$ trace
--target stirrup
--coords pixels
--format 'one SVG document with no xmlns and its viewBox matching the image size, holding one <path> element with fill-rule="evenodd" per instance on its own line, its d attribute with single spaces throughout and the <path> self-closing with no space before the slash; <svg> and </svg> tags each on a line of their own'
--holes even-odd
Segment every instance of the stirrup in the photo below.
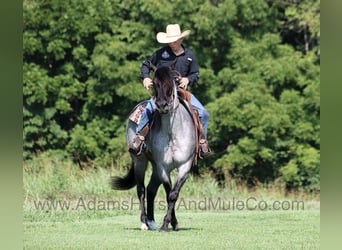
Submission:
<svg viewBox="0 0 342 250">
<path fill-rule="evenodd" d="M 141 135 L 137 135 L 129 145 L 129 152 L 130 152 L 137 155 L 137 156 L 141 155 L 143 149 L 145 138 L 145 137 Z"/>
<path fill-rule="evenodd" d="M 211 150 L 206 139 L 200 139 L 199 144 L 200 149 L 199 156 L 201 159 L 205 158 L 209 156 L 211 152 Z"/>
</svg>

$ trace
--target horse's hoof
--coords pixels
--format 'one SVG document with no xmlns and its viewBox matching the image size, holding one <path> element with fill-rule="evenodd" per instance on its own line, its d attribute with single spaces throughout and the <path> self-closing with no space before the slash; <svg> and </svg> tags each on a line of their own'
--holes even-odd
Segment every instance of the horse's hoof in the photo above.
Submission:
<svg viewBox="0 0 342 250">
<path fill-rule="evenodd" d="M 149 229 L 147 225 L 144 223 L 142 223 L 141 226 L 141 230 L 145 231 Z"/>
<path fill-rule="evenodd" d="M 167 228 L 163 228 L 163 227 L 159 229 L 159 232 L 167 232 L 168 231 Z"/>
<path fill-rule="evenodd" d="M 178 231 L 179 227 L 178 229 L 178 222 L 175 218 L 171 223 L 171 224 L 173 231 Z"/>
<path fill-rule="evenodd" d="M 179 230 L 178 225 L 177 223 L 176 225 L 172 226 L 173 230 L 174 231 L 178 231 Z"/>
<path fill-rule="evenodd" d="M 159 228 L 156 224 L 155 221 L 151 220 L 148 220 L 147 223 L 149 230 L 159 230 Z"/>
</svg>

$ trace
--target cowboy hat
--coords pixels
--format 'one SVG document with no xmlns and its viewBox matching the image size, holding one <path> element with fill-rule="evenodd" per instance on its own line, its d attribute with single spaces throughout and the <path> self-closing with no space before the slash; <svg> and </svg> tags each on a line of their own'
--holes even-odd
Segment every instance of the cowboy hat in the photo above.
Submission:
<svg viewBox="0 0 342 250">
<path fill-rule="evenodd" d="M 176 41 L 181 38 L 188 36 L 190 34 L 190 30 L 185 30 L 187 31 L 181 32 L 181 30 L 179 24 L 168 24 L 166 28 L 166 33 L 164 32 L 159 32 L 156 37 L 158 42 L 161 43 L 171 43 Z"/>
</svg>

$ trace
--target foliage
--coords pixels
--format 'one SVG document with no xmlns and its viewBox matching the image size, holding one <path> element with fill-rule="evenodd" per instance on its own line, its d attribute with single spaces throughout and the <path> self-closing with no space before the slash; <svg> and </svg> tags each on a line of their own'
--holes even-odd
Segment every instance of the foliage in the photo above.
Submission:
<svg viewBox="0 0 342 250">
<path fill-rule="evenodd" d="M 319 91 L 311 91 L 317 88 L 319 81 L 319 71 L 312 61 L 312 55 L 303 56 L 297 53 L 289 46 L 279 44 L 279 39 L 273 35 L 265 34 L 259 43 L 245 42 L 238 38 L 232 46 L 231 57 L 233 70 L 225 68 L 223 74 L 228 72 L 234 79 L 221 77 L 222 83 L 230 93 L 226 93 L 208 105 L 209 112 L 214 120 L 209 130 L 215 146 L 222 154 L 215 159 L 214 166 L 228 171 L 234 177 L 245 179 L 251 184 L 255 184 L 255 176 L 258 181 L 266 182 L 281 178 L 288 186 L 295 187 L 309 186 L 314 189 L 319 189 Z M 309 71 L 310 75 L 302 75 L 302 71 Z"/>
<path fill-rule="evenodd" d="M 125 143 L 125 130 L 126 118 L 132 107 L 142 100 L 150 97 L 141 85 L 140 74 L 140 63 L 160 46 L 155 39 L 157 31 L 163 31 L 167 23 L 180 23 L 183 29 L 191 29 L 191 34 L 183 43 L 195 52 L 200 65 L 200 86 L 191 90 L 206 106 L 210 114 L 209 129 L 209 138 L 214 155 L 199 165 L 205 171 L 211 171 L 215 174 L 223 175 L 226 182 L 233 178 L 250 184 L 280 182 L 288 188 L 302 188 L 312 191 L 319 191 L 320 143 L 320 63 L 319 52 L 320 30 L 320 1 L 217 0 L 173 1 L 149 1 L 89 0 L 81 1 L 71 0 L 63 1 L 23 0 L 23 61 L 23 121 L 24 160 L 28 160 L 39 153 L 61 151 L 85 167 L 110 165 L 128 161 Z"/>
</svg>

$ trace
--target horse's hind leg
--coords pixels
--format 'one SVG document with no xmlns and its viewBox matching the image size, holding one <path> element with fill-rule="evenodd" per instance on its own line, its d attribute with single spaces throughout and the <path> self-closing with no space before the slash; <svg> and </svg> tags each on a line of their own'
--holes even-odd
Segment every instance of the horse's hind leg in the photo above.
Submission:
<svg viewBox="0 0 342 250">
<path fill-rule="evenodd" d="M 137 184 L 137 195 L 139 200 L 141 213 L 140 219 L 142 224 L 141 226 L 141 230 L 148 230 L 147 222 L 147 218 L 145 210 L 145 186 L 140 184 Z"/>
<path fill-rule="evenodd" d="M 145 187 L 144 182 L 145 172 L 147 165 L 147 160 L 142 158 L 140 159 L 135 161 L 135 175 L 137 186 L 137 195 L 139 200 L 141 213 L 140 219 L 142 224 L 141 227 L 142 230 L 148 230 L 147 222 L 147 218 L 145 206 Z"/>
</svg>

